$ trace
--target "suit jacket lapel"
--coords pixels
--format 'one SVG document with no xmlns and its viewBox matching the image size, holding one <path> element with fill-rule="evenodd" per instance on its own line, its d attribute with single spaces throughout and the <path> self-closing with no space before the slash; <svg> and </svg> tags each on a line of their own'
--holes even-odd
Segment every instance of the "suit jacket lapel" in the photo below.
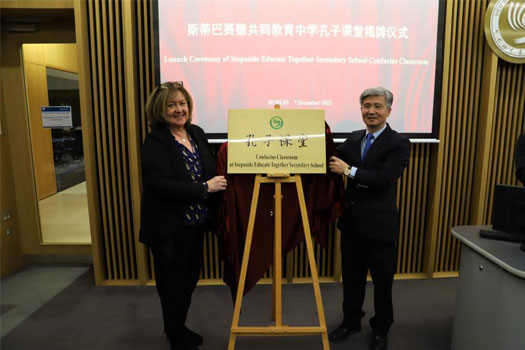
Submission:
<svg viewBox="0 0 525 350">
<path fill-rule="evenodd" d="M 351 156 L 353 160 L 353 165 L 357 166 L 361 165 L 361 144 L 362 140 L 365 136 L 366 132 L 366 130 L 361 130 L 361 131 L 354 133 L 352 139 L 353 147 L 351 148 L 351 152 L 352 152 Z"/>
</svg>

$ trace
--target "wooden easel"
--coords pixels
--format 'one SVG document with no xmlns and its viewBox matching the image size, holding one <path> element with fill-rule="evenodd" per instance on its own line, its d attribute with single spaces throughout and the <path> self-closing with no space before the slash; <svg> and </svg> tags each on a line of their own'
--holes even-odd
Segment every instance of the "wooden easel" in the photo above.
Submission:
<svg viewBox="0 0 525 350">
<path fill-rule="evenodd" d="M 255 180 L 249 217 L 248 227 L 243 256 L 240 275 L 235 304 L 230 336 L 228 350 L 234 350 L 236 338 L 238 336 L 269 336 L 310 335 L 322 335 L 323 350 L 330 350 L 329 345 L 326 324 L 313 248 L 302 183 L 300 175 L 276 174 L 269 174 L 265 177 L 257 173 Z M 282 236 L 281 228 L 282 216 L 282 202 L 281 183 L 295 183 L 297 190 L 310 268 L 319 321 L 319 326 L 294 327 L 282 325 L 282 246 L 281 242 Z M 275 326 L 259 327 L 240 327 L 239 322 L 242 300 L 245 284 L 254 228 L 255 218 L 261 183 L 275 183 L 274 249 L 273 280 L 272 296 L 273 304 L 272 314 L 275 321 Z"/>
</svg>

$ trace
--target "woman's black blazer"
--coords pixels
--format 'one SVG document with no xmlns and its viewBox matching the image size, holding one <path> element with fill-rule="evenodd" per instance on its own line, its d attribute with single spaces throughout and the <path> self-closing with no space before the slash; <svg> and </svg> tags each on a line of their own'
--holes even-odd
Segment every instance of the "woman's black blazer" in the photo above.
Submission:
<svg viewBox="0 0 525 350">
<path fill-rule="evenodd" d="M 196 183 L 192 180 L 184 159 L 173 136 L 167 127 L 154 127 L 147 136 L 143 145 L 141 162 L 142 166 L 142 179 L 143 187 L 141 207 L 141 227 L 139 237 L 140 242 L 150 245 L 162 242 L 166 235 L 175 234 L 183 225 L 183 216 L 188 205 L 202 200 L 205 196 L 205 188 L 202 182 Z M 204 179 L 208 180 L 216 175 L 216 164 L 211 151 L 203 129 L 196 125 L 187 126 L 187 131 L 198 147 L 203 168 Z M 213 196 L 208 199 L 212 219 L 216 217 L 216 208 Z M 207 223 L 212 226 L 214 219 Z"/>
</svg>

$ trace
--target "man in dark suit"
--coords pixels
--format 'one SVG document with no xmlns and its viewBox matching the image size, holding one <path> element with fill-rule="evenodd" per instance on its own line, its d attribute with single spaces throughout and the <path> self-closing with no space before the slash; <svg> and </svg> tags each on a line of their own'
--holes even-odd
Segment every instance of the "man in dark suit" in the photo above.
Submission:
<svg viewBox="0 0 525 350">
<path fill-rule="evenodd" d="M 517 144 L 516 149 L 516 153 L 515 157 L 516 161 L 516 175 L 519 181 L 525 186 L 525 133 L 522 133 L 519 138 Z"/>
<path fill-rule="evenodd" d="M 408 139 L 391 129 L 387 123 L 393 100 L 393 93 L 383 88 L 378 87 L 366 89 L 360 96 L 361 114 L 367 129 L 352 132 L 347 139 L 338 149 L 339 157 L 330 157 L 330 171 L 339 174 L 344 174 L 347 178 L 346 199 L 347 207 L 337 226 L 341 231 L 342 270 L 343 274 L 343 323 L 328 336 L 331 342 L 343 341 L 351 334 L 361 331 L 361 319 L 365 314 L 362 309 L 364 300 L 367 272 L 369 268 L 374 286 L 374 304 L 375 314 L 370 320 L 373 333 L 370 349 L 387 349 L 387 334 L 393 321 L 392 284 L 395 270 L 398 229 L 398 212 L 396 204 L 397 182 L 409 161 L 410 143 Z"/>
</svg>

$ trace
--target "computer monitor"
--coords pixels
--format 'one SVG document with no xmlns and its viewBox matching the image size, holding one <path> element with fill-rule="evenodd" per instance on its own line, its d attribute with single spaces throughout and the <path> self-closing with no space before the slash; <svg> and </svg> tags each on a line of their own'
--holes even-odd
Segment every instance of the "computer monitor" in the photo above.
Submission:
<svg viewBox="0 0 525 350">
<path fill-rule="evenodd" d="M 494 197 L 493 222 L 493 229 L 499 231 L 523 234 L 525 239 L 525 187 L 508 185 L 497 184 L 495 188 Z"/>
</svg>

